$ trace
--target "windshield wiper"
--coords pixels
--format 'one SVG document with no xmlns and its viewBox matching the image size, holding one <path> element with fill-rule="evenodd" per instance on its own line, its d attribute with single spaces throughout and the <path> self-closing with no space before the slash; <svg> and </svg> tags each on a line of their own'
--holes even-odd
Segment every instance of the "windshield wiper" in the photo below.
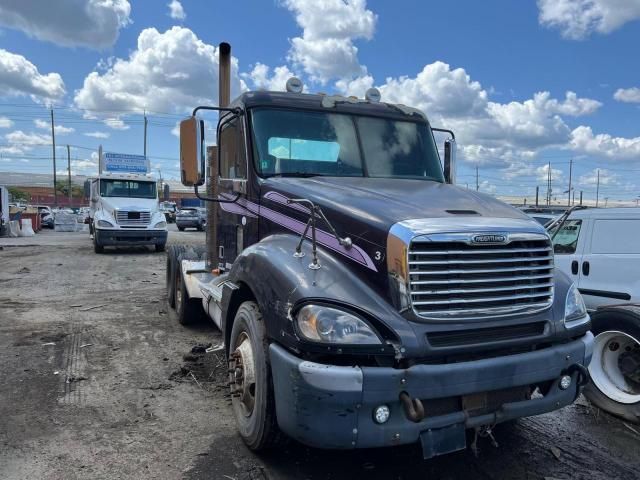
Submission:
<svg viewBox="0 0 640 480">
<path fill-rule="evenodd" d="M 280 173 L 270 174 L 264 175 L 265 178 L 278 177 L 287 177 L 302 178 L 306 178 L 320 176 L 330 176 L 322 173 L 300 172 L 282 172 Z"/>
</svg>

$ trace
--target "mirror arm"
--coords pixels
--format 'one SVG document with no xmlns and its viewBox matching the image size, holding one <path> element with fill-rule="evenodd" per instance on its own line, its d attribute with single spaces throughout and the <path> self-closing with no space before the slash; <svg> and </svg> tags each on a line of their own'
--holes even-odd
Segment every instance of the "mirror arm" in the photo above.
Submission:
<svg viewBox="0 0 640 480">
<path fill-rule="evenodd" d="M 192 116 L 196 116 L 196 113 L 200 110 L 207 110 L 227 112 L 231 112 L 239 115 L 243 112 L 240 108 L 236 107 L 224 107 L 204 106 L 199 106 L 193 109 Z"/>
<path fill-rule="evenodd" d="M 447 133 L 450 135 L 453 140 L 455 140 L 455 135 L 453 131 L 448 129 L 436 128 L 432 127 L 431 130 L 434 131 L 442 132 Z"/>
<path fill-rule="evenodd" d="M 213 198 L 199 195 L 198 186 L 194 186 L 194 191 L 197 198 L 204 201 L 208 202 L 225 203 L 236 203 L 238 199 L 243 195 L 239 193 L 238 193 L 234 199 L 227 200 L 225 199 L 217 198 Z"/>
</svg>

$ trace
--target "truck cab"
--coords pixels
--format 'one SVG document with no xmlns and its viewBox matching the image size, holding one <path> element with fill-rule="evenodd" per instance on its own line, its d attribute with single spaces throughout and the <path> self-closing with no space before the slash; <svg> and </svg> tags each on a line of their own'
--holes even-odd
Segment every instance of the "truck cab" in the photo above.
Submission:
<svg viewBox="0 0 640 480">
<path fill-rule="evenodd" d="M 96 253 L 102 253 L 106 246 L 154 245 L 157 251 L 164 251 L 167 238 L 167 224 L 164 214 L 160 211 L 156 180 L 149 174 L 117 173 L 105 172 L 96 178 L 88 180 L 86 187 L 90 202 L 89 225 Z"/>
<path fill-rule="evenodd" d="M 465 448 L 467 428 L 481 436 L 491 435 L 494 424 L 554 410 L 573 402 L 586 382 L 593 341 L 589 316 L 576 286 L 555 267 L 551 239 L 540 223 L 492 197 L 455 186 L 455 141 L 453 133 L 432 127 L 425 113 L 407 106 L 380 102 L 378 91 L 369 91 L 364 99 L 301 93 L 300 81 L 292 78 L 286 92 L 245 92 L 228 106 L 199 107 L 181 125 L 181 164 L 183 184 L 193 186 L 197 196 L 206 201 L 214 222 L 208 228 L 205 256 L 190 247 L 171 246 L 168 257 L 168 298 L 182 324 L 195 319 L 202 308 L 223 333 L 234 416 L 242 439 L 254 451 L 269 447 L 281 431 L 308 446 L 337 449 L 369 448 L 420 442 L 425 459 Z M 203 126 L 195 115 L 202 109 L 220 110 L 216 148 L 209 148 L 206 168 Z M 449 134 L 441 161 L 433 132 Z M 198 189 L 207 182 L 207 195 Z"/>
</svg>

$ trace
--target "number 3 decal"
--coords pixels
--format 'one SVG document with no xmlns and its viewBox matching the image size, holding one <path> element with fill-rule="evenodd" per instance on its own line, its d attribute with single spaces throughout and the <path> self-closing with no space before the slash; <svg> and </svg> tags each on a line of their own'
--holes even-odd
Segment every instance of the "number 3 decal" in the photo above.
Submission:
<svg viewBox="0 0 640 480">
<path fill-rule="evenodd" d="M 382 259 L 382 255 L 380 251 L 376 251 L 374 256 L 375 260 L 379 260 L 378 261 Z"/>
</svg>

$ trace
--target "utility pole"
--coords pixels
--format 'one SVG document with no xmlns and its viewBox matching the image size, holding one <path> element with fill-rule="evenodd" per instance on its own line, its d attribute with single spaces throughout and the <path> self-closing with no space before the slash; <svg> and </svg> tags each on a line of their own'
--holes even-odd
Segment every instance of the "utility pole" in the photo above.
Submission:
<svg viewBox="0 0 640 480">
<path fill-rule="evenodd" d="M 476 165 L 476 191 L 479 191 L 479 178 L 478 165 Z"/>
<path fill-rule="evenodd" d="M 597 180 L 596 199 L 596 205 L 595 203 L 596 208 L 598 207 L 599 199 L 599 181 L 600 173 L 598 168 L 597 171 Z"/>
<path fill-rule="evenodd" d="M 539 205 L 539 186 L 536 186 L 535 202 L 535 206 L 538 207 Z"/>
<path fill-rule="evenodd" d="M 583 192 L 581 189 L 580 194 L 579 205 L 582 206 L 583 202 Z"/>
<path fill-rule="evenodd" d="M 570 163 L 569 179 L 568 198 L 568 205 L 566 206 L 571 206 L 571 200 L 572 180 L 572 168 L 573 158 L 571 158 Z M 574 194 L 574 200 L 575 198 L 575 192 Z"/>
<path fill-rule="evenodd" d="M 572 205 L 575 205 L 575 190 L 574 188 L 572 195 Z"/>
<path fill-rule="evenodd" d="M 144 111 L 144 143 L 143 154 L 146 159 L 147 153 L 147 124 L 148 122 L 146 114 L 146 108 Z"/>
<path fill-rule="evenodd" d="M 56 166 L 56 147 L 55 142 L 54 119 L 54 115 L 53 108 L 50 109 L 51 119 L 51 127 L 52 143 L 53 165 L 53 179 L 54 201 L 54 206 L 58 206 L 57 197 L 57 190 L 56 185 L 57 181 Z"/>
<path fill-rule="evenodd" d="M 71 208 L 72 200 L 71 179 L 70 158 L 70 147 L 67 143 L 67 147 L 68 167 L 68 193 L 69 205 Z"/>
<path fill-rule="evenodd" d="M 548 162 L 547 186 L 547 206 L 550 205 L 551 201 L 551 162 Z"/>
<path fill-rule="evenodd" d="M 605 204 L 604 208 L 607 208 L 608 201 L 609 197 L 604 197 L 605 203 Z"/>
</svg>

